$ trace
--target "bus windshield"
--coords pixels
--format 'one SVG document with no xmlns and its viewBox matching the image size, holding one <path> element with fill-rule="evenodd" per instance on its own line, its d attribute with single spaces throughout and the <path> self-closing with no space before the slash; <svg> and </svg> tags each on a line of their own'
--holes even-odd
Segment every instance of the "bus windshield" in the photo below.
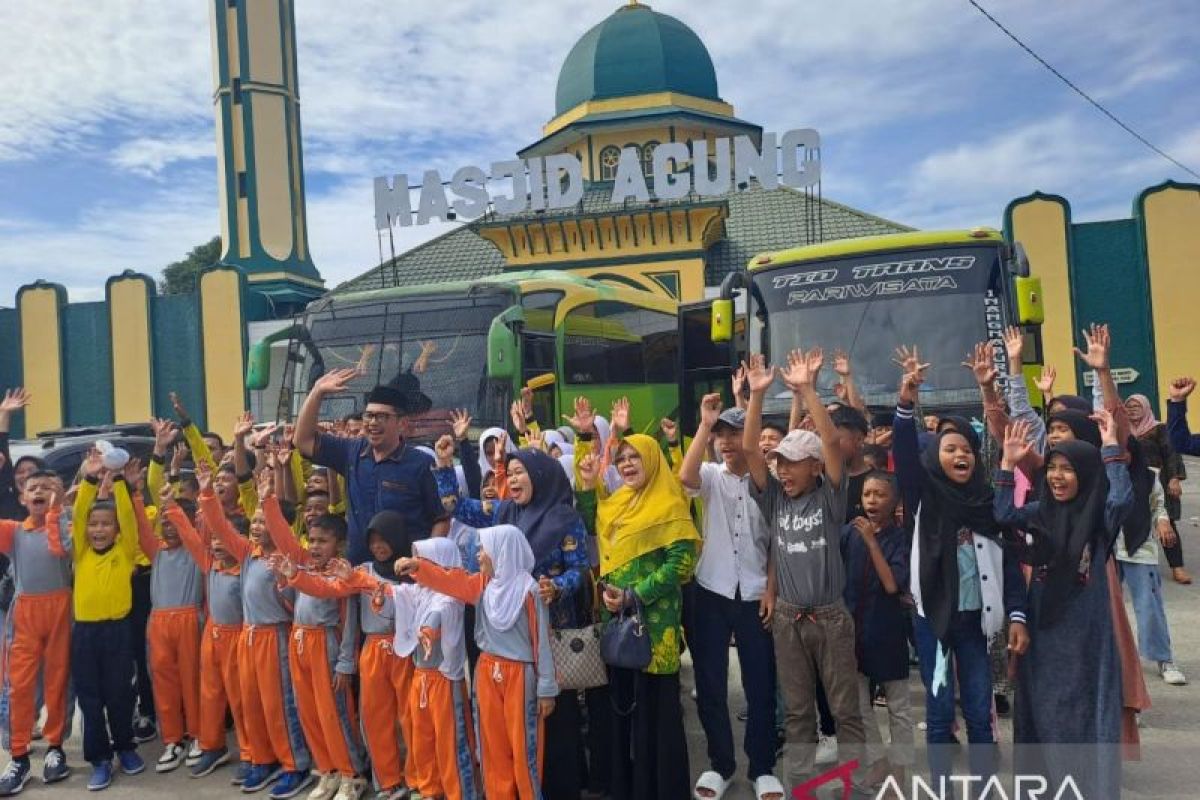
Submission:
<svg viewBox="0 0 1200 800">
<path fill-rule="evenodd" d="M 775 364 L 783 365 L 790 349 L 822 347 L 827 355 L 818 390 L 829 397 L 838 378 L 832 368 L 832 356 L 838 348 L 850 354 L 855 384 L 871 407 L 894 403 L 900 372 L 893 360 L 897 345 L 917 345 L 923 361 L 931 364 L 922 393 L 922 404 L 928 407 L 959 407 L 979 404 L 979 394 L 972 373 L 961 365 L 967 353 L 978 341 L 1002 339 L 1005 300 L 998 251 L 996 247 L 960 247 L 894 254 L 877 254 L 775 269 L 754 276 L 753 284 L 755 340 Z M 782 412 L 790 402 L 790 395 L 779 381 L 768 394 L 767 411 Z M 1003 373 L 1003 346 L 997 353 Z"/>
<path fill-rule="evenodd" d="M 321 411 L 322 419 L 339 419 L 363 409 L 366 394 L 377 384 L 390 384 L 402 390 L 410 399 L 414 438 L 427 439 L 447 430 L 451 410 L 465 408 L 472 414 L 476 426 L 504 423 L 505 388 L 491 386 L 486 375 L 486 341 L 490 322 L 510 305 L 511 297 L 505 292 L 468 297 L 459 294 L 451 297 L 425 296 L 380 300 L 313 311 L 305 315 L 303 329 L 291 340 L 283 403 L 293 419 L 311 387 L 324 373 L 346 367 L 359 367 L 363 375 L 351 382 L 346 393 L 328 398 Z"/>
</svg>

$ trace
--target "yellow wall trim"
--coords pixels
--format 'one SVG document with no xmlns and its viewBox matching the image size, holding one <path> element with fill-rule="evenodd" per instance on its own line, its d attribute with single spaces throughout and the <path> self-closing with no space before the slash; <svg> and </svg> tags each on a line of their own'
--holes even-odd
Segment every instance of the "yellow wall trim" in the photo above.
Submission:
<svg viewBox="0 0 1200 800">
<path fill-rule="evenodd" d="M 543 135 L 548 136 L 587 116 L 618 111 L 634 111 L 666 106 L 674 106 L 716 115 L 730 117 L 734 116 L 734 107 L 728 103 L 701 98 L 685 94 L 672 92 L 659 92 L 625 97 L 585 101 L 549 121 L 543 128 Z"/>
<path fill-rule="evenodd" d="M 1016 201 L 1010 206 L 1012 239 L 1023 245 L 1029 258 L 1032 274 L 1041 278 L 1045 307 L 1051 310 L 1042 328 L 1044 363 L 1056 367 L 1058 372 L 1055 394 L 1078 394 L 1074 364 L 1074 331 L 1070 277 L 1068 232 L 1070 228 L 1069 207 L 1064 199 L 1045 196 L 1035 196 Z"/>
<path fill-rule="evenodd" d="M 267 273 L 252 273 L 247 276 L 247 281 L 251 284 L 275 281 L 286 281 L 291 283 L 304 285 L 320 289 L 324 289 L 324 280 L 307 278 L 281 271 Z"/>
<path fill-rule="evenodd" d="M 153 284 L 143 275 L 129 275 L 111 279 L 108 288 L 108 306 L 112 344 L 112 366 L 114 422 L 119 423 L 141 422 L 153 417 L 152 357 L 151 353 L 149 300 Z"/>
<path fill-rule="evenodd" d="M 216 267 L 202 273 L 199 286 L 200 291 L 202 330 L 202 349 L 204 369 L 207 428 L 227 438 L 231 436 L 236 418 L 245 410 L 244 351 L 245 322 L 242 303 L 242 287 L 243 275 L 239 269 L 228 267 Z"/>
<path fill-rule="evenodd" d="M 38 284 L 19 289 L 17 301 L 20 319 L 22 353 L 23 385 L 34 399 L 25 411 L 25 433 L 28 438 L 41 432 L 63 427 L 64 404 L 62 330 L 61 308 L 65 300 L 65 290 L 54 284 Z"/>
</svg>

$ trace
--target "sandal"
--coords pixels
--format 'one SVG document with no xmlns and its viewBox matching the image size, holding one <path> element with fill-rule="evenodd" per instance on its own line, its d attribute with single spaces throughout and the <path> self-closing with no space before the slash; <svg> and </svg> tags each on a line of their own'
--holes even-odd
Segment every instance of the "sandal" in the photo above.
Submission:
<svg viewBox="0 0 1200 800">
<path fill-rule="evenodd" d="M 732 783 L 732 779 L 725 779 L 715 771 L 709 770 L 701 774 L 694 787 L 693 796 L 694 800 L 720 800 Z"/>
<path fill-rule="evenodd" d="M 784 788 L 780 781 L 773 775 L 768 774 L 757 777 L 754 782 L 755 795 L 758 800 L 784 800 L 785 794 Z"/>
</svg>

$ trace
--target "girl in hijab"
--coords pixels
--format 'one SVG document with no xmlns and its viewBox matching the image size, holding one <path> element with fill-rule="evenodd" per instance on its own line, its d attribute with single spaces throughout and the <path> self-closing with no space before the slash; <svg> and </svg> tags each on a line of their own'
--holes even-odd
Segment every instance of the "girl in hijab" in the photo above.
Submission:
<svg viewBox="0 0 1200 800">
<path fill-rule="evenodd" d="M 916 606 L 914 632 L 927 699 L 927 739 L 931 772 L 935 779 L 950 773 L 955 713 L 954 676 L 961 692 L 961 706 L 967 729 L 972 775 L 994 774 L 994 736 L 991 717 L 993 692 L 987 642 L 1003 627 L 1006 614 L 1010 622 L 1009 649 L 1020 654 L 1028 644 L 1024 610 L 1024 584 L 1016 558 L 1006 558 L 1000 542 L 1000 528 L 993 515 L 993 493 L 980 452 L 979 438 L 972 427 L 952 426 L 936 434 L 922 454 L 919 450 L 914 408 L 923 373 L 915 356 L 901 384 L 895 418 L 893 448 L 897 476 L 904 502 L 906 523 L 913 526 L 910 586 Z"/>
<path fill-rule="evenodd" d="M 386 649 L 394 660 L 412 664 L 411 691 L 404 692 L 404 742 L 408 745 L 407 785 L 425 798 L 444 797 L 448 800 L 477 800 L 482 790 L 475 758 L 474 729 L 466 670 L 463 602 L 396 577 L 391 561 L 383 568 L 364 567 L 341 576 L 348 586 L 371 596 L 370 604 L 379 613 L 390 613 L 394 621 L 394 635 L 388 639 Z M 462 567 L 458 547 L 448 538 L 433 538 L 412 542 L 411 555 L 449 570 Z M 397 557 L 409 558 L 406 551 Z"/>
<path fill-rule="evenodd" d="M 1015 468 L 1033 448 L 1021 426 L 1010 426 L 1007 432 L 994 506 L 998 521 L 1027 532 L 1021 543 L 1022 560 L 1034 568 L 1028 591 L 1028 620 L 1033 632 L 1028 652 L 1020 658 L 1014 726 L 1015 743 L 1030 746 L 1017 749 L 1017 773 L 1045 775 L 1051 785 L 1058 785 L 1070 774 L 1085 796 L 1119 797 L 1121 761 L 1104 750 L 1121 742 L 1121 667 L 1113 618 L 1109 608 L 1109 571 L 1099 562 L 1106 559 L 1134 499 L 1129 470 L 1123 465 L 1112 415 L 1102 414 L 1103 450 L 1082 440 L 1066 439 L 1050 447 L 1038 499 L 1017 509 L 1013 495 Z"/>
<path fill-rule="evenodd" d="M 396 574 L 412 576 L 419 585 L 477 607 L 474 636 L 482 653 L 474 674 L 484 792 L 488 798 L 540 799 L 544 719 L 553 712 L 558 689 L 550 647 L 547 606 L 540 600 L 538 583 L 529 572 L 535 567 L 533 551 L 521 530 L 509 524 L 478 530 L 480 546 L 480 572 L 471 574 L 460 568 L 446 568 L 427 558 L 400 559 L 396 565 Z"/>
<path fill-rule="evenodd" d="M 614 465 L 622 483 L 616 490 L 597 499 L 599 459 L 587 449 L 590 442 L 577 440 L 577 454 L 583 446 L 585 452 L 578 466 L 580 484 L 576 504 L 598 538 L 604 602 L 610 614 L 636 603 L 644 607 L 642 618 L 651 642 L 652 657 L 649 666 L 642 672 L 609 667 L 614 706 L 621 707 L 615 720 L 611 796 L 618 800 L 689 797 L 691 784 L 680 702 L 679 666 L 681 627 L 681 586 L 691 578 L 700 543 L 681 484 L 672 472 L 655 438 L 639 434 L 626 437 L 615 449 Z"/>
<path fill-rule="evenodd" d="M 1158 421 L 1148 397 L 1141 394 L 1133 394 L 1124 403 L 1131 424 L 1132 432 L 1140 444 L 1148 466 L 1157 471 L 1165 494 L 1165 503 L 1171 523 L 1170 543 L 1163 541 L 1163 547 L 1174 581 L 1183 584 L 1189 584 L 1193 581 L 1184 567 L 1181 538 L 1179 537 L 1177 522 L 1181 516 L 1182 481 L 1187 478 L 1183 460 L 1171 446 L 1165 424 Z"/>
<path fill-rule="evenodd" d="M 482 502 L 469 499 L 459 503 L 454 512 L 457 519 L 474 528 L 503 524 L 517 526 L 524 534 L 534 555 L 533 577 L 538 581 L 538 597 L 548 607 L 551 629 L 581 628 L 591 621 L 591 612 L 587 529 L 573 505 L 574 496 L 566 474 L 557 460 L 539 450 L 523 449 L 506 456 L 505 470 L 508 486 L 508 497 L 487 510 Z M 542 789 L 547 796 L 567 800 L 578 797 L 582 787 L 578 767 L 582 752 L 582 724 L 577 694 L 572 692 L 558 699 L 554 712 L 546 721 L 547 761 Z M 459 544 L 474 562 L 479 543 L 471 528 L 460 529 Z"/>
<path fill-rule="evenodd" d="M 516 447 L 503 429 L 494 426 L 483 431 L 479 439 L 479 449 L 478 462 L 481 475 L 486 483 L 486 476 L 489 471 L 495 473 L 494 486 L 496 494 L 501 499 L 507 496 L 507 483 L 504 471 L 505 455 L 516 451 Z"/>
</svg>

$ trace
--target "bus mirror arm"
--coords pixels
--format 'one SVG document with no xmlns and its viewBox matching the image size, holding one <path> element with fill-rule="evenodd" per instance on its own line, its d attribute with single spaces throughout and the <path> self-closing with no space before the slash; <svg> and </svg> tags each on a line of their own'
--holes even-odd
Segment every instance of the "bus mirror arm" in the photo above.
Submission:
<svg viewBox="0 0 1200 800">
<path fill-rule="evenodd" d="M 524 311 L 520 305 L 513 305 L 495 317 L 490 324 L 487 337 L 487 376 L 493 380 L 510 381 L 516 376 L 518 368 L 518 326 L 524 322 Z"/>
<path fill-rule="evenodd" d="M 721 283 L 718 298 L 713 301 L 711 311 L 710 337 L 713 342 L 729 342 L 733 337 L 735 308 L 733 299 L 735 290 L 747 288 L 744 272 L 736 271 L 727 274 Z"/>
<path fill-rule="evenodd" d="M 259 391 L 267 389 L 270 383 L 271 375 L 271 347 L 275 342 L 295 337 L 304 330 L 303 326 L 293 325 L 271 333 L 252 345 L 248 353 L 247 362 L 246 389 L 253 391 Z"/>
</svg>

